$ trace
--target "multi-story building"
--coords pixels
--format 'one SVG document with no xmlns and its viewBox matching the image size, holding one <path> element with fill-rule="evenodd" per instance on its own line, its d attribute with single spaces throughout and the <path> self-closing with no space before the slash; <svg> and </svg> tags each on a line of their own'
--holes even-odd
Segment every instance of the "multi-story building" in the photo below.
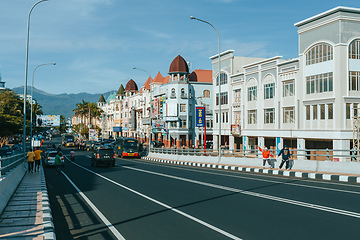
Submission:
<svg viewBox="0 0 360 240">
<path fill-rule="evenodd" d="M 360 9 L 343 7 L 338 7 L 297 23 L 299 38 L 299 58 L 284 60 L 277 56 L 272 58 L 257 60 L 245 58 L 246 63 L 239 58 L 233 56 L 233 51 L 226 51 L 221 54 L 221 78 L 220 76 L 222 123 L 222 145 L 228 140 L 230 149 L 239 148 L 247 149 L 265 145 L 274 148 L 279 148 L 285 144 L 293 148 L 302 149 L 352 149 L 353 127 L 352 116 L 356 115 L 360 100 Z M 218 76 L 218 55 L 211 57 L 213 62 L 214 94 L 219 95 Z M 214 140 L 218 142 L 218 121 L 215 121 Z M 215 106 L 216 120 L 219 109 L 217 101 Z M 349 154 L 349 151 L 343 151 L 335 154 Z M 341 158 L 336 160 L 346 160 Z"/>
<path fill-rule="evenodd" d="M 100 125 L 103 131 L 103 136 L 119 136 L 134 137 L 148 143 L 150 139 L 161 141 L 168 147 L 173 146 L 197 146 L 207 140 L 212 141 L 212 101 L 211 97 L 212 83 L 212 79 L 211 70 L 194 70 L 190 75 L 187 63 L 179 54 L 172 62 L 169 69 L 169 76 L 163 77 L 159 71 L 153 80 L 150 76 L 139 91 L 135 81 L 131 80 L 127 83 L 125 89 L 121 85 L 117 93 L 111 94 L 106 101 L 102 95 L 98 102 L 98 106 L 104 111 Z M 206 135 L 205 129 L 197 127 L 195 123 L 196 113 L 196 107 L 200 106 L 205 107 L 206 123 Z"/>
</svg>

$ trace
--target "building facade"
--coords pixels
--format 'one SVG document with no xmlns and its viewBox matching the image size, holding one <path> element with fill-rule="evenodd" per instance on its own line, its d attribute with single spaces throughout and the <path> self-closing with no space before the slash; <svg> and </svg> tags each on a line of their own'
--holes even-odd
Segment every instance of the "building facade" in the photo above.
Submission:
<svg viewBox="0 0 360 240">
<path fill-rule="evenodd" d="M 212 77 L 211 70 L 196 69 L 190 74 L 186 61 L 179 54 L 170 65 L 168 76 L 164 77 L 159 72 L 153 80 L 150 76 L 139 91 L 135 82 L 131 79 L 126 85 L 125 90 L 121 84 L 117 93 L 111 94 L 106 101 L 102 95 L 98 101 L 98 105 L 103 111 L 100 123 L 104 137 L 115 137 L 120 136 L 137 138 L 143 142 L 148 143 L 155 140 L 163 142 L 166 147 L 187 147 L 203 145 L 205 141 L 212 141 L 212 128 L 213 124 L 212 113 Z M 206 127 L 197 127 L 195 122 L 196 120 L 196 107 L 205 107 Z"/>
<path fill-rule="evenodd" d="M 285 60 L 278 56 L 267 59 L 246 59 L 247 63 L 241 62 L 239 58 L 233 56 L 233 51 L 226 51 L 221 54 L 221 67 L 220 88 L 218 84 L 218 55 L 211 57 L 213 62 L 214 92 L 217 97 L 220 89 L 222 109 L 221 119 L 216 115 L 214 134 L 218 134 L 218 121 L 222 123 L 222 144 L 230 143 L 230 149 L 254 149 L 260 146 L 265 146 L 278 149 L 285 145 L 299 149 L 332 149 L 336 150 L 352 148 L 353 128 L 353 116 L 357 114 L 357 108 L 360 102 L 360 9 L 342 7 L 338 7 L 295 24 L 298 28 L 299 40 L 299 56 L 293 59 Z M 349 154 L 349 150 L 333 154 Z M 219 112 L 218 102 L 215 103 L 215 111 Z M 347 158 L 335 158 L 335 160 L 347 160 Z M 213 137 L 218 142 L 218 137 Z"/>
</svg>

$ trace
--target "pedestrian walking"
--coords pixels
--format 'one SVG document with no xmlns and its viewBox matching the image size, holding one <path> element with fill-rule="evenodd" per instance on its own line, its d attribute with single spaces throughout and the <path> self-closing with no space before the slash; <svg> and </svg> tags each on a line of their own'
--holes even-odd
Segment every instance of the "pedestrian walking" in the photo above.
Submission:
<svg viewBox="0 0 360 240">
<path fill-rule="evenodd" d="M 35 166 L 34 171 L 36 172 L 38 171 L 39 173 L 40 169 L 41 153 L 43 152 L 38 146 L 34 152 L 35 156 Z"/>
<path fill-rule="evenodd" d="M 34 164 L 35 155 L 33 151 L 33 149 L 29 149 L 31 150 L 27 153 L 28 161 L 28 170 L 29 174 L 31 171 L 31 173 L 33 172 L 33 168 Z"/>
<path fill-rule="evenodd" d="M 282 158 L 282 161 L 279 167 L 280 170 L 284 164 L 285 162 L 286 164 L 286 170 L 287 170 L 291 169 L 289 167 L 289 162 L 291 158 L 290 150 L 289 149 L 287 145 L 285 145 L 283 149 L 282 148 L 278 155 L 279 157 L 281 154 Z"/>
<path fill-rule="evenodd" d="M 61 168 L 61 160 L 60 153 L 59 150 L 56 154 L 55 159 L 54 165 L 55 165 L 57 169 L 56 173 L 58 174 L 61 173 L 60 166 Z"/>
<path fill-rule="evenodd" d="M 270 157 L 274 158 L 275 157 L 271 154 L 270 149 L 269 151 L 267 147 L 266 147 L 263 149 L 262 150 L 260 146 L 259 149 L 262 153 L 263 157 L 263 168 L 265 168 L 265 165 L 267 161 L 271 169 L 272 167 L 273 169 L 272 163 L 271 165 Z"/>
</svg>

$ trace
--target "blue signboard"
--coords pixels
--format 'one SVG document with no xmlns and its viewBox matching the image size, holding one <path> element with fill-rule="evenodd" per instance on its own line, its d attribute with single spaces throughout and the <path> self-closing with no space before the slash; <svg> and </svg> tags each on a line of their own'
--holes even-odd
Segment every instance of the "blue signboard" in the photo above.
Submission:
<svg viewBox="0 0 360 240">
<path fill-rule="evenodd" d="M 113 132 L 122 132 L 122 127 L 113 127 Z"/>
<path fill-rule="evenodd" d="M 205 119 L 206 114 L 205 111 L 205 107 L 196 107 L 196 127 L 205 127 L 205 122 L 206 124 Z"/>
</svg>

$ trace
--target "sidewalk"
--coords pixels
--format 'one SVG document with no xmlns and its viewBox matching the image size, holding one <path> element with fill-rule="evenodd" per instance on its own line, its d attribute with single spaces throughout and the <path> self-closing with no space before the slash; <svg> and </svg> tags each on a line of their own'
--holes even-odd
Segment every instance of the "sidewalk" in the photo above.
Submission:
<svg viewBox="0 0 360 240">
<path fill-rule="evenodd" d="M 295 169 L 287 170 L 275 168 L 271 169 L 269 167 L 265 168 L 252 166 L 247 166 L 226 164 L 216 163 L 208 163 L 191 161 L 179 160 L 173 160 L 160 158 L 148 157 L 143 157 L 140 159 L 159 162 L 164 163 L 180 165 L 184 165 L 198 167 L 205 167 L 209 168 L 231 170 L 235 171 L 252 172 L 259 173 L 276 175 L 294 177 L 314 179 L 334 181 L 354 183 L 360 183 L 360 174 L 347 174 L 345 175 L 337 173 L 308 171 L 299 170 Z"/>
<path fill-rule="evenodd" d="M 20 239 L 24 240 L 31 239 L 56 239 L 54 231 L 54 227 L 52 222 L 52 218 L 46 186 L 43 168 L 40 166 L 40 172 L 32 173 L 26 173 L 0 217 L 0 239 Z"/>
</svg>

